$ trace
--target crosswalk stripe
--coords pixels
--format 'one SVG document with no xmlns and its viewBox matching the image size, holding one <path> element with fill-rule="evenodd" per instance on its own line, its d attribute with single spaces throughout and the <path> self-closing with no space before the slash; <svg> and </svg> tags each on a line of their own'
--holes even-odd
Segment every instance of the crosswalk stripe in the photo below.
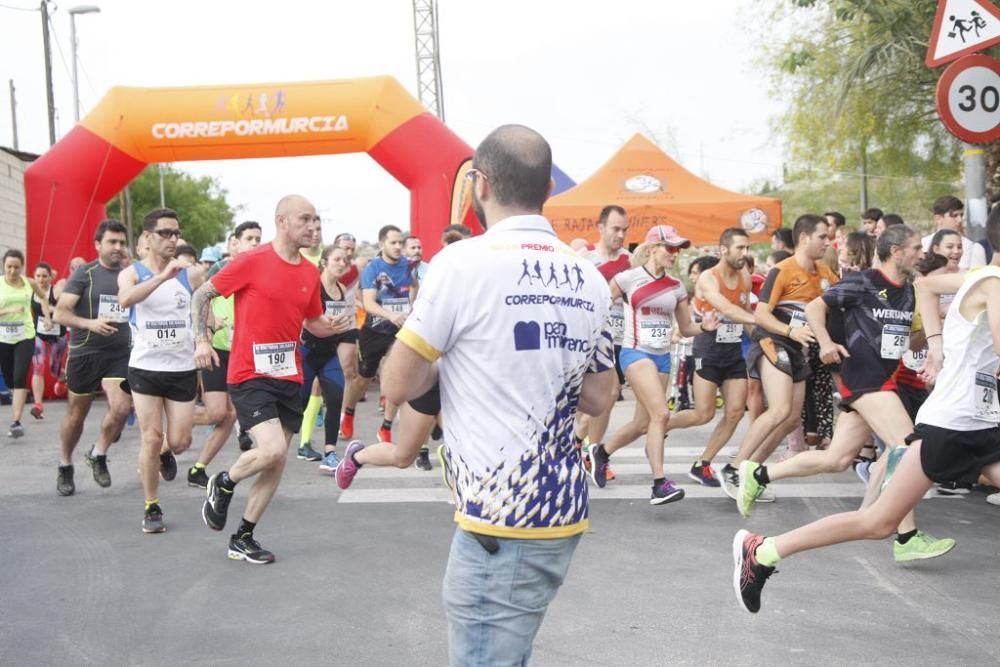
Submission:
<svg viewBox="0 0 1000 667">
<path fill-rule="evenodd" d="M 391 503 L 414 502 L 451 502 L 451 492 L 442 486 L 431 487 L 353 488 L 341 493 L 338 499 L 339 503 Z M 770 486 L 780 502 L 781 498 L 861 498 L 864 494 L 864 488 L 860 483 L 824 482 L 808 483 L 781 483 Z M 650 495 L 650 484 L 622 484 L 613 481 L 603 489 L 590 488 L 590 501 L 648 499 Z M 686 498 L 696 499 L 713 498 L 727 498 L 721 489 L 704 487 L 693 483 L 678 485 L 685 490 Z"/>
</svg>

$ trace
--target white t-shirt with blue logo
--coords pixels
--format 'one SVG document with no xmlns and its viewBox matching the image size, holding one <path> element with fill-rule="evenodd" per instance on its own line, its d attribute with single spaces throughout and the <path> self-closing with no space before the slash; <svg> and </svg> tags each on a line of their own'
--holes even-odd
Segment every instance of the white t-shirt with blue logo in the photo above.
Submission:
<svg viewBox="0 0 1000 667">
<path fill-rule="evenodd" d="M 597 269 L 556 237 L 549 222 L 541 216 L 514 216 L 490 227 L 486 234 L 446 247 L 434 259 L 408 319 L 397 337 L 429 361 L 438 361 L 442 409 L 456 498 L 456 520 L 465 529 L 482 534 L 529 539 L 566 537 L 587 529 L 587 479 L 578 452 L 572 444 L 573 423 L 584 375 L 614 368 L 612 336 L 608 324 L 610 289 Z"/>
</svg>

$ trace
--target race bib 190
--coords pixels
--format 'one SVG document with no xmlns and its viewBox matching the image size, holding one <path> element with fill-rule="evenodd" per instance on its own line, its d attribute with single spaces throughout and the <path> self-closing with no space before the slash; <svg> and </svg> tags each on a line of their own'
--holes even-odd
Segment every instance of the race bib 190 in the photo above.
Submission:
<svg viewBox="0 0 1000 667">
<path fill-rule="evenodd" d="M 255 372 L 260 375 L 265 375 L 273 377 L 285 377 L 297 375 L 295 355 L 296 342 L 280 342 L 279 343 L 253 344 L 253 353 Z"/>
</svg>

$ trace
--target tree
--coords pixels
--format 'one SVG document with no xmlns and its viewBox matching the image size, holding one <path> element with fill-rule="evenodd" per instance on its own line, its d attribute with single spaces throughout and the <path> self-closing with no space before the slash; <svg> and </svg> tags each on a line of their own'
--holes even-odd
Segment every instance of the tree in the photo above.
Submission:
<svg viewBox="0 0 1000 667">
<path fill-rule="evenodd" d="M 786 137 L 795 172 L 806 173 L 816 170 L 829 174 L 821 180 L 829 182 L 832 174 L 858 174 L 856 183 L 865 181 L 861 174 L 876 174 L 879 196 L 870 198 L 873 205 L 902 211 L 916 196 L 925 211 L 935 196 L 960 188 L 962 144 L 945 130 L 936 116 L 934 93 L 940 70 L 931 70 L 923 63 L 938 0 L 789 0 L 769 19 L 784 26 L 789 37 L 763 56 L 773 72 L 775 90 L 789 101 L 788 110 L 777 119 L 774 127 Z M 994 175 L 1000 148 L 991 145 L 986 153 L 994 155 Z"/>
<path fill-rule="evenodd" d="M 226 192 L 215 178 L 207 177 L 193 177 L 168 165 L 163 165 L 164 190 L 166 206 L 177 211 L 184 239 L 199 250 L 225 240 L 226 232 L 232 228 L 236 210 L 226 202 Z M 131 222 L 133 239 L 141 233 L 143 216 L 149 211 L 160 207 L 159 173 L 156 165 L 150 165 L 129 185 L 133 217 Z M 108 206 L 108 216 L 122 220 L 119 203 L 122 198 L 116 197 Z"/>
</svg>

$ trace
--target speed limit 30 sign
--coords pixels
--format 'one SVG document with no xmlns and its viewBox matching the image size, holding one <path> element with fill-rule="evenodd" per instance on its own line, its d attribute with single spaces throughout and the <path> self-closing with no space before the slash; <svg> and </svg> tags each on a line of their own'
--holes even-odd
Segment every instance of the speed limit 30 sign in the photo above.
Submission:
<svg viewBox="0 0 1000 667">
<path fill-rule="evenodd" d="M 977 54 L 963 57 L 950 65 L 944 72 L 938 82 L 936 98 L 937 111 L 945 127 L 955 136 L 968 143 L 978 144 L 991 142 L 1000 138 L 1000 61 L 988 56 Z"/>
</svg>

